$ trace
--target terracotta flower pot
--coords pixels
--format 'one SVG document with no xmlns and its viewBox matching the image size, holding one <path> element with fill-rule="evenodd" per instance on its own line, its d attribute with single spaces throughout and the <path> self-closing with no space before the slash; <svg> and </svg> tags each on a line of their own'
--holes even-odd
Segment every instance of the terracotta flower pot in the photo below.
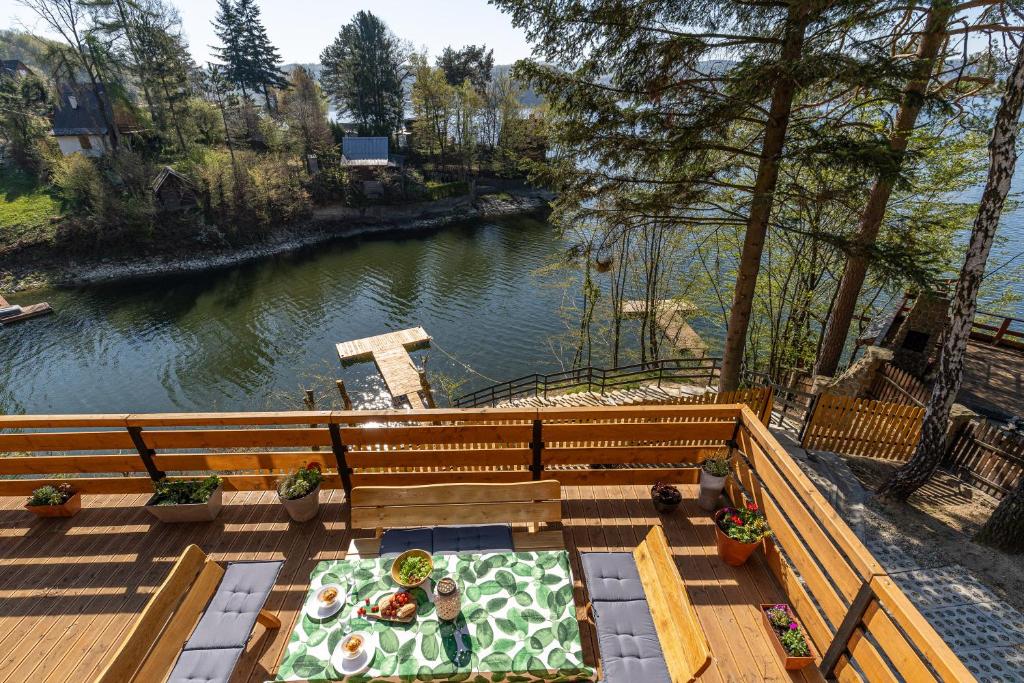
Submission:
<svg viewBox="0 0 1024 683">
<path fill-rule="evenodd" d="M 710 512 L 718 507 L 719 499 L 725 486 L 726 476 L 720 476 L 711 475 L 702 468 L 700 471 L 700 491 L 698 499 L 698 505 L 703 509 Z"/>
<path fill-rule="evenodd" d="M 719 519 L 727 510 L 723 509 L 717 512 L 714 517 L 715 525 L 717 550 L 720 557 L 725 563 L 731 566 L 742 566 L 761 543 L 760 541 L 752 543 L 742 543 L 728 536 L 719 526 Z"/>
<path fill-rule="evenodd" d="M 793 617 L 794 621 L 803 633 L 811 654 L 807 656 L 793 656 L 788 653 L 782 644 L 777 632 L 768 618 L 767 609 L 775 607 L 775 604 L 761 604 L 760 606 L 763 624 L 769 633 L 769 639 L 772 643 L 786 670 L 791 671 L 797 671 L 815 662 L 815 650 L 802 625 Z"/>
<path fill-rule="evenodd" d="M 33 506 L 26 504 L 25 508 L 40 518 L 72 517 L 80 511 L 81 507 L 81 494 L 77 492 L 61 505 L 53 505 Z"/>
<path fill-rule="evenodd" d="M 223 489 L 222 485 L 213 490 L 210 497 L 205 503 L 166 505 L 154 505 L 152 501 L 156 498 L 155 494 L 145 506 L 145 510 L 162 522 L 169 523 L 200 522 L 211 521 L 217 517 L 222 506 Z"/>
<path fill-rule="evenodd" d="M 283 498 L 278 494 L 281 501 L 290 518 L 296 522 L 305 522 L 311 520 L 317 515 L 319 504 L 319 499 L 320 485 L 318 484 L 311 492 L 302 498 L 294 499 L 287 499 Z"/>
</svg>

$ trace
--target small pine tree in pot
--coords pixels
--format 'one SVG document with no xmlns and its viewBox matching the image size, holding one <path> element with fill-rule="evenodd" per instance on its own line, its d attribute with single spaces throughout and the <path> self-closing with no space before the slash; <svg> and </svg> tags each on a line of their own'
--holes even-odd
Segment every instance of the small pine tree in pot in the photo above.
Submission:
<svg viewBox="0 0 1024 683">
<path fill-rule="evenodd" d="M 31 496 L 24 507 L 39 517 L 73 517 L 81 508 L 81 494 L 68 484 L 61 484 L 56 486 L 50 485 L 43 486 L 33 490 Z"/>
<path fill-rule="evenodd" d="M 314 518 L 318 511 L 320 486 L 322 479 L 322 473 L 319 464 L 311 463 L 305 467 L 297 470 L 279 482 L 277 491 L 280 499 L 292 520 L 298 522 L 304 522 Z"/>
</svg>

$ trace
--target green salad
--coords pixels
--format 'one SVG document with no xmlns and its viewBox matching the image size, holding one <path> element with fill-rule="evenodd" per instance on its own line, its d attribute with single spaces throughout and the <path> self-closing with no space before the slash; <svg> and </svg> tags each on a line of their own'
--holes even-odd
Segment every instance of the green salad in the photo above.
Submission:
<svg viewBox="0 0 1024 683">
<path fill-rule="evenodd" d="M 401 564 L 398 571 L 399 577 L 403 583 L 413 584 L 423 581 L 429 574 L 431 570 L 431 564 L 429 559 L 421 556 L 414 555 L 406 558 Z"/>
</svg>

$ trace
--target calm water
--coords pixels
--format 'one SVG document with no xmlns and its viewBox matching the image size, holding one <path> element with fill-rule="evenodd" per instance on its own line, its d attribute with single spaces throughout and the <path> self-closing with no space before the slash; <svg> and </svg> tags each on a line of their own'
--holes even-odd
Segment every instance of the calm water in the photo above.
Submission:
<svg viewBox="0 0 1024 683">
<path fill-rule="evenodd" d="M 517 218 L 452 227 L 416 237 L 348 240 L 223 271 L 64 291 L 47 291 L 12 297 L 17 304 L 48 299 L 58 314 L 0 330 L 0 412 L 122 412 L 300 408 L 302 387 L 314 387 L 319 395 L 335 401 L 334 378 L 345 378 L 355 401 L 383 405 L 380 395 L 383 385 L 371 362 L 340 369 L 334 345 L 341 341 L 422 324 L 435 341 L 433 348 L 412 354 L 432 372 L 469 380 L 459 391 L 490 383 L 480 375 L 498 380 L 560 368 L 545 340 L 563 326 L 558 313 L 563 291 L 533 272 L 556 259 L 562 244 L 548 224 L 534 218 Z"/>
<path fill-rule="evenodd" d="M 414 352 L 417 363 L 426 362 L 436 392 L 443 403 L 445 381 L 462 382 L 453 395 L 520 375 L 561 370 L 552 337 L 568 330 L 558 310 L 567 303 L 564 288 L 556 283 L 567 275 L 537 272 L 556 261 L 564 246 L 551 227 L 536 218 L 512 218 L 456 226 L 412 237 L 351 239 L 222 271 L 68 290 L 38 292 L 12 297 L 16 304 L 47 300 L 57 308 L 58 314 L 0 330 L 0 412 L 56 413 L 300 409 L 303 386 L 315 389 L 322 408 L 339 404 L 333 380 L 343 377 L 357 405 L 384 407 L 390 405 L 372 362 L 341 368 L 333 345 L 341 341 L 422 324 L 435 340 L 431 349 Z M 1004 217 L 1001 233 L 1005 239 L 990 259 L 992 269 L 1024 251 L 1024 212 L 1023 208 Z M 697 328 L 714 345 L 721 330 Z M 1008 285 L 1024 296 L 1024 283 L 1017 279 Z M 1024 173 L 1018 175 L 1015 190 L 1024 190 Z M 1024 304 L 1016 305 L 1017 317 L 1024 317 Z M 1021 256 L 1006 271 L 1022 264 Z"/>
</svg>

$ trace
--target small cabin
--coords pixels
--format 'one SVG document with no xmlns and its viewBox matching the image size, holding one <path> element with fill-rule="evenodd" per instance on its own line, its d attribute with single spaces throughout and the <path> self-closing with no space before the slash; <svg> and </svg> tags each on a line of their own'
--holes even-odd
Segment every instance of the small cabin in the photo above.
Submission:
<svg viewBox="0 0 1024 683">
<path fill-rule="evenodd" d="M 165 166 L 153 181 L 152 188 L 156 205 L 159 210 L 166 211 L 180 211 L 197 207 L 199 203 L 198 195 L 191 181 L 168 166 Z"/>
</svg>

